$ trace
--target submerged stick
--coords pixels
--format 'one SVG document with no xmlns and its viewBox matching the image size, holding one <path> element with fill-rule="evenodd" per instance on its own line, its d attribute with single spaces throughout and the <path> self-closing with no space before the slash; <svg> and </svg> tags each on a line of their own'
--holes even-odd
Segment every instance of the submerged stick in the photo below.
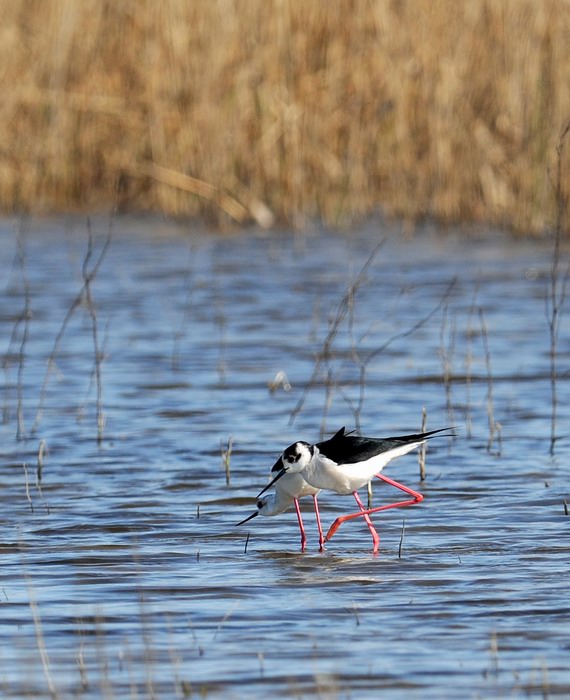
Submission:
<svg viewBox="0 0 570 700">
<path fill-rule="evenodd" d="M 180 347 L 190 315 L 192 308 L 192 301 L 193 287 L 191 283 L 192 275 L 192 260 L 193 250 L 191 246 L 189 249 L 189 258 L 185 274 L 184 287 L 186 291 L 186 296 L 182 312 L 182 317 L 179 326 L 174 333 L 171 363 L 173 371 L 179 370 L 180 364 Z"/>
<path fill-rule="evenodd" d="M 46 452 L 46 448 L 47 444 L 45 440 L 41 439 L 39 444 L 38 451 L 37 460 L 36 481 L 38 484 L 42 481 L 44 462 L 44 456 Z"/>
<path fill-rule="evenodd" d="M 465 413 L 466 432 L 467 438 L 470 439 L 472 435 L 471 396 L 472 380 L 473 348 L 473 339 L 474 335 L 473 324 L 473 318 L 476 307 L 476 300 L 478 292 L 478 288 L 476 288 L 473 294 L 472 302 L 469 309 L 466 333 L 467 341 L 467 346 L 465 360 Z"/>
<path fill-rule="evenodd" d="M 91 279 L 89 274 L 88 265 L 93 253 L 93 236 L 90 219 L 87 219 L 88 239 L 88 245 L 86 254 L 82 268 L 82 273 L 84 284 L 86 306 L 91 319 L 95 362 L 96 390 L 97 394 L 96 403 L 97 427 L 97 442 L 100 444 L 103 438 L 104 418 L 102 406 L 102 391 L 103 393 L 101 368 L 102 356 L 99 345 L 97 316 L 91 289 Z"/>
<path fill-rule="evenodd" d="M 65 334 L 68 325 L 76 310 L 82 303 L 85 296 L 87 283 L 91 284 L 94 280 L 110 246 L 112 238 L 112 220 L 111 218 L 106 239 L 93 266 L 84 276 L 83 286 L 73 300 L 64 318 L 54 341 L 52 349 L 48 358 L 47 367 L 40 391 L 39 401 L 34 422 L 31 430 L 32 434 L 36 431 L 40 423 L 47 394 L 47 388 L 50 376 L 55 365 L 55 361 L 58 354 L 60 345 Z"/>
<path fill-rule="evenodd" d="M 322 364 L 331 357 L 333 343 L 342 322 L 350 310 L 352 301 L 358 289 L 366 279 L 366 274 L 373 261 L 381 247 L 386 243 L 384 238 L 374 249 L 359 272 L 355 279 L 351 282 L 347 291 L 341 300 L 328 332 L 323 342 L 321 350 L 317 356 L 311 377 L 305 387 L 299 400 L 290 415 L 289 423 L 292 424 L 304 405 L 307 396 L 310 391 L 317 382 L 320 370 Z"/>
<path fill-rule="evenodd" d="M 18 323 L 23 319 L 23 330 L 18 355 L 17 388 L 17 432 L 16 436 L 18 440 L 22 439 L 25 433 L 24 412 L 24 368 L 26 348 L 29 332 L 29 328 L 31 316 L 31 297 L 29 281 L 27 276 L 26 261 L 26 254 L 24 240 L 23 225 L 21 224 L 18 230 L 17 240 L 18 256 L 21 272 L 24 291 L 24 308 L 20 317 Z"/>
<path fill-rule="evenodd" d="M 327 372 L 325 383 L 325 397 L 323 407 L 323 413 L 321 421 L 320 436 L 321 441 L 324 437 L 328 413 L 332 404 L 335 385 L 332 368 L 329 368 Z"/>
<path fill-rule="evenodd" d="M 45 501 L 43 495 L 41 484 L 43 476 L 44 460 L 44 456 L 47 449 L 47 445 L 46 441 L 42 439 L 39 444 L 37 459 L 36 474 L 36 486 L 41 500 L 45 507 L 47 513 L 50 513 L 49 505 Z"/>
<path fill-rule="evenodd" d="M 222 441 L 220 441 L 220 445 L 222 461 L 225 471 L 226 485 L 230 486 L 230 481 L 231 475 L 230 470 L 231 458 L 233 443 L 233 438 L 230 436 L 228 439 L 227 444 L 225 450 Z"/>
<path fill-rule="evenodd" d="M 351 357 L 359 372 L 358 388 L 358 397 L 353 401 L 344 391 L 338 381 L 333 382 L 332 370 L 329 368 L 325 382 L 326 394 L 325 399 L 324 418 L 328 411 L 327 401 L 331 400 L 332 388 L 340 394 L 354 414 L 355 427 L 357 434 L 361 433 L 361 418 L 365 397 L 367 370 L 372 361 L 394 343 L 411 335 L 428 323 L 449 298 L 457 282 L 456 276 L 451 280 L 441 298 L 436 304 L 434 308 L 410 327 L 395 334 L 365 356 L 359 354 L 353 331 L 354 323 L 354 309 L 356 294 L 366 279 L 366 274 L 376 255 L 385 242 L 383 239 L 372 252 L 359 273 L 350 284 L 339 305 L 336 313 L 329 326 L 328 332 L 316 357 L 313 371 L 309 380 L 305 385 L 300 398 L 290 415 L 289 424 L 293 423 L 296 417 L 301 411 L 310 392 L 319 381 L 322 366 L 334 357 L 333 345 L 343 323 L 347 320 L 350 343 Z M 324 419 L 320 435 L 324 433 Z"/>
<path fill-rule="evenodd" d="M 500 424 L 495 421 L 494 414 L 493 379 L 491 365 L 491 358 L 488 340 L 487 328 L 484 317 L 483 311 L 480 307 L 478 311 L 480 322 L 487 377 L 487 413 L 489 430 L 489 434 L 487 446 L 487 452 L 490 453 L 497 434 L 498 437 L 498 454 L 501 455 Z"/>
<path fill-rule="evenodd" d="M 491 671 L 494 675 L 498 675 L 499 671 L 499 655 L 497 635 L 495 631 L 492 631 L 490 639 L 490 655 L 492 667 Z"/>
<path fill-rule="evenodd" d="M 360 620 L 357 603 L 353 600 L 352 609 L 353 613 L 355 617 L 356 625 L 356 626 L 360 626 Z"/>
<path fill-rule="evenodd" d="M 403 545 L 405 532 L 405 519 L 403 519 L 402 526 L 401 535 L 399 544 L 398 557 L 401 558 L 402 556 Z"/>
<path fill-rule="evenodd" d="M 28 584 L 29 598 L 29 606 L 31 611 L 36 637 L 36 642 L 40 656 L 42 668 L 45 680 L 51 697 L 55 699 L 59 697 L 53 678 L 51 671 L 50 663 L 44 636 L 42 623 L 38 606 Z"/>
<path fill-rule="evenodd" d="M 447 302 L 457 282 L 457 277 L 453 277 L 442 296 L 433 308 L 423 317 L 407 329 L 395 334 L 378 347 L 373 350 L 360 362 L 359 393 L 360 393 L 356 408 L 354 409 L 358 426 L 361 413 L 364 406 L 367 370 L 371 362 L 397 341 L 402 340 L 412 335 L 426 325 Z"/>
<path fill-rule="evenodd" d="M 26 497 L 30 505 L 31 511 L 33 514 L 34 508 L 30 492 L 29 485 L 28 472 L 26 463 L 24 461 L 23 466 L 24 475 L 25 479 L 25 487 Z"/>
<path fill-rule="evenodd" d="M 550 345 L 550 377 L 551 399 L 551 429 L 549 453 L 553 456 L 556 440 L 558 405 L 557 380 L 557 344 L 560 318 L 565 300 L 568 280 L 570 271 L 570 265 L 560 280 L 560 246 L 567 204 L 567 197 L 564 193 L 562 185 L 562 158 L 565 142 L 570 130 L 570 120 L 563 126 L 557 146 L 556 177 L 554 185 L 557 212 L 554 239 L 553 257 L 550 275 L 550 290 L 546 297 L 546 309 L 549 327 Z"/>
<path fill-rule="evenodd" d="M 419 464 L 420 472 L 420 480 L 425 482 L 426 474 L 426 462 L 427 442 L 424 442 L 420 447 L 418 455 Z M 423 433 L 427 432 L 427 412 L 425 406 L 422 409 L 422 415 L 421 432 Z"/>
<path fill-rule="evenodd" d="M 452 360 L 454 352 L 456 331 L 455 320 L 452 321 L 448 339 L 446 344 L 447 319 L 448 315 L 448 302 L 446 301 L 443 307 L 443 312 L 442 323 L 440 331 L 440 356 L 442 365 L 443 381 L 445 390 L 446 404 L 446 409 L 450 424 L 454 426 L 455 422 L 452 395 L 452 381 L 453 377 L 452 366 Z"/>
</svg>

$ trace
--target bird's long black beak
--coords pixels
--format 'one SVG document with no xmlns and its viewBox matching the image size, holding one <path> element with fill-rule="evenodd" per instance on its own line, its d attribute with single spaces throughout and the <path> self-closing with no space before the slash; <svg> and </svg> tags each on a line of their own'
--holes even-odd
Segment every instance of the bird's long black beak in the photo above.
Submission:
<svg viewBox="0 0 570 700">
<path fill-rule="evenodd" d="M 285 468 L 281 468 L 281 469 L 277 474 L 264 488 L 258 495 L 257 498 L 258 498 L 276 483 L 287 471 Z"/>
<path fill-rule="evenodd" d="M 254 512 L 243 520 L 235 525 L 236 527 L 241 525 L 255 517 L 259 515 L 259 511 L 256 511 Z"/>
</svg>

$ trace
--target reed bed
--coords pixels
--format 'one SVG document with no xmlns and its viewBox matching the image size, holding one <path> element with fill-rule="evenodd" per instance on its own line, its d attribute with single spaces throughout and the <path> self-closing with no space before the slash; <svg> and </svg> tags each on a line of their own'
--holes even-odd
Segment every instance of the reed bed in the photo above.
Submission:
<svg viewBox="0 0 570 700">
<path fill-rule="evenodd" d="M 254 221 L 265 227 L 279 222 L 301 228 L 309 218 L 344 226 L 379 210 L 410 223 L 430 217 L 445 223 L 478 222 L 526 233 L 541 233 L 551 228 L 556 215 L 556 196 L 550 180 L 558 137 L 570 114 L 570 5 L 563 0 L 434 0 L 430 1 L 338 0 L 333 3 L 275 0 L 163 0 L 158 3 L 127 0 L 14 0 L 0 4 L 2 92 L 0 107 L 0 203 L 5 213 L 27 211 L 36 213 L 95 210 L 115 206 L 128 211 L 157 211 L 176 216 L 202 216 L 216 225 Z M 570 159 L 566 150 L 561 184 L 566 199 L 570 190 Z"/>
</svg>

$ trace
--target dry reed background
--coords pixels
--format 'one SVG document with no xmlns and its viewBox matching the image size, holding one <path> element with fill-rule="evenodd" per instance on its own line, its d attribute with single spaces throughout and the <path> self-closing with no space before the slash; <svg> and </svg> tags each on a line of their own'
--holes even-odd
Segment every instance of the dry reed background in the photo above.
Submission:
<svg viewBox="0 0 570 700">
<path fill-rule="evenodd" d="M 430 0 L 338 0 L 328 3 L 293 0 L 140 0 L 13 0 L 0 3 L 1 104 L 0 205 L 4 212 L 91 210 L 112 206 L 118 196 L 120 207 L 132 211 L 159 211 L 178 216 L 204 216 L 217 225 L 252 219 L 267 227 L 277 221 L 301 227 L 309 216 L 334 225 L 346 225 L 378 209 L 411 223 L 426 216 L 445 222 L 478 221 L 527 233 L 545 231 L 555 219 L 555 198 L 549 175 L 562 125 L 570 116 L 570 4 L 562 0 Z M 566 150 L 562 184 L 566 196 L 570 189 L 569 155 Z"/>
</svg>

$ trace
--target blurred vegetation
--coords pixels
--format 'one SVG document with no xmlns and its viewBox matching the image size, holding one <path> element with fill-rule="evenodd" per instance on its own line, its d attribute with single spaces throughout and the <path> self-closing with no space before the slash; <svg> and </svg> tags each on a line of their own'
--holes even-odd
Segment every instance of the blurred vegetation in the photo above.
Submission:
<svg viewBox="0 0 570 700">
<path fill-rule="evenodd" d="M 336 0 L 332 3 L 283 0 L 11 0 L 0 3 L 0 66 L 2 94 L 0 105 L 0 206 L 4 213 L 26 211 L 38 213 L 105 209 L 114 204 L 127 211 L 158 211 L 177 216 L 203 216 L 216 225 L 253 220 L 266 227 L 275 222 L 302 227 L 307 218 L 318 218 L 330 225 L 348 225 L 379 209 L 410 224 L 430 216 L 442 222 L 481 222 L 525 233 L 540 233 L 552 226 L 557 210 L 550 174 L 562 125 L 570 116 L 570 4 L 564 0 Z M 570 159 L 566 151 L 562 171 L 565 197 L 570 191 Z"/>
</svg>

